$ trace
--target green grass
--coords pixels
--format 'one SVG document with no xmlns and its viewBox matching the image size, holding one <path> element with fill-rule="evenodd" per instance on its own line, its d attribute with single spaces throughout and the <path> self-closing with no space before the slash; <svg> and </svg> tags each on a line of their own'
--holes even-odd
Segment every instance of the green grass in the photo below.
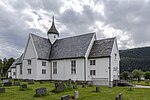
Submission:
<svg viewBox="0 0 150 100">
<path fill-rule="evenodd" d="M 85 88 L 80 88 L 82 87 L 78 85 L 78 89 L 74 89 L 70 91 L 60 92 L 62 93 L 56 93 L 50 92 L 53 88 L 54 90 L 54 83 L 52 84 L 49 82 L 43 83 L 45 84 L 41 84 L 38 82 L 34 83 L 36 84 L 28 85 L 28 87 L 29 89 L 25 91 L 21 91 L 19 90 L 20 88 L 19 86 L 15 86 L 5 87 L 6 88 L 6 92 L 0 94 L 0 100 L 60 100 L 61 96 L 65 95 L 69 94 L 67 95 L 73 96 L 74 92 L 75 91 L 79 91 L 79 99 L 77 100 L 115 100 L 115 97 L 120 93 L 124 94 L 123 95 L 123 99 L 126 100 L 149 100 L 150 98 L 150 94 L 149 96 L 150 90 L 150 89 L 137 89 L 133 88 L 132 91 L 129 91 L 129 87 L 115 87 L 111 88 L 105 87 L 100 87 L 100 92 L 95 92 L 95 85 L 94 87 L 90 87 L 86 86 Z M 35 93 L 35 88 L 45 87 L 48 91 L 48 95 L 39 97 L 34 97 Z M 26 82 L 22 82 L 22 84 L 27 84 Z"/>
<path fill-rule="evenodd" d="M 138 81 L 133 81 L 130 83 L 137 85 L 150 86 L 150 81 L 140 81 L 138 84 Z"/>
</svg>

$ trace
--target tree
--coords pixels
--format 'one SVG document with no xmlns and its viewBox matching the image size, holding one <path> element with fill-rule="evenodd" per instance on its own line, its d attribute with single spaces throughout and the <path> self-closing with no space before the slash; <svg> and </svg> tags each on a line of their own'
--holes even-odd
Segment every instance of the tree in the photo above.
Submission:
<svg viewBox="0 0 150 100">
<path fill-rule="evenodd" d="M 128 71 L 124 71 L 121 75 L 121 77 L 125 80 L 127 80 L 129 77 L 129 72 Z"/>
<path fill-rule="evenodd" d="M 143 74 L 143 71 L 141 70 L 136 69 L 135 68 L 132 72 L 133 79 L 134 78 L 138 79 L 138 83 L 140 81 Z"/>
<path fill-rule="evenodd" d="M 149 71 L 144 73 L 144 78 L 146 79 L 150 79 L 150 72 Z"/>
</svg>

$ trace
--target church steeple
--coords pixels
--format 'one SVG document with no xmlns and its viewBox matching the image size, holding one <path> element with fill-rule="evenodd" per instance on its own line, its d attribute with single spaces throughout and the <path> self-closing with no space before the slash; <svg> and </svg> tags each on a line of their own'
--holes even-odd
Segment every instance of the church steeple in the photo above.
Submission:
<svg viewBox="0 0 150 100">
<path fill-rule="evenodd" d="M 54 15 L 53 17 L 52 24 L 50 28 L 47 33 L 49 39 L 52 44 L 57 40 L 59 36 L 59 32 L 57 30 L 55 26 L 54 19 Z"/>
<path fill-rule="evenodd" d="M 59 37 L 59 32 L 57 30 L 55 26 L 54 19 L 54 15 L 53 17 L 52 24 L 50 29 L 48 30 L 47 34 L 57 34 Z"/>
</svg>

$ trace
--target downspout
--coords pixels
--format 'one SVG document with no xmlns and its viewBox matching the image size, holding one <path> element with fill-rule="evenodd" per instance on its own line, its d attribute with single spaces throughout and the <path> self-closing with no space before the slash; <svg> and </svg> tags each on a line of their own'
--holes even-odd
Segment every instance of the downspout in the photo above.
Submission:
<svg viewBox="0 0 150 100">
<path fill-rule="evenodd" d="M 109 57 L 109 87 L 111 87 L 111 57 Z"/>
<path fill-rule="evenodd" d="M 86 58 L 84 58 L 84 81 L 86 81 Z"/>
</svg>

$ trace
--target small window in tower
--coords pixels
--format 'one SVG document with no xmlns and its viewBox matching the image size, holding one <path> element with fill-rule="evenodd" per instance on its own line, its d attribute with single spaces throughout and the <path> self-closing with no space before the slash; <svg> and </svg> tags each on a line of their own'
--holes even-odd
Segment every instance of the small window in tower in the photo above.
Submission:
<svg viewBox="0 0 150 100">
<path fill-rule="evenodd" d="M 56 36 L 53 37 L 56 38 Z"/>
</svg>

